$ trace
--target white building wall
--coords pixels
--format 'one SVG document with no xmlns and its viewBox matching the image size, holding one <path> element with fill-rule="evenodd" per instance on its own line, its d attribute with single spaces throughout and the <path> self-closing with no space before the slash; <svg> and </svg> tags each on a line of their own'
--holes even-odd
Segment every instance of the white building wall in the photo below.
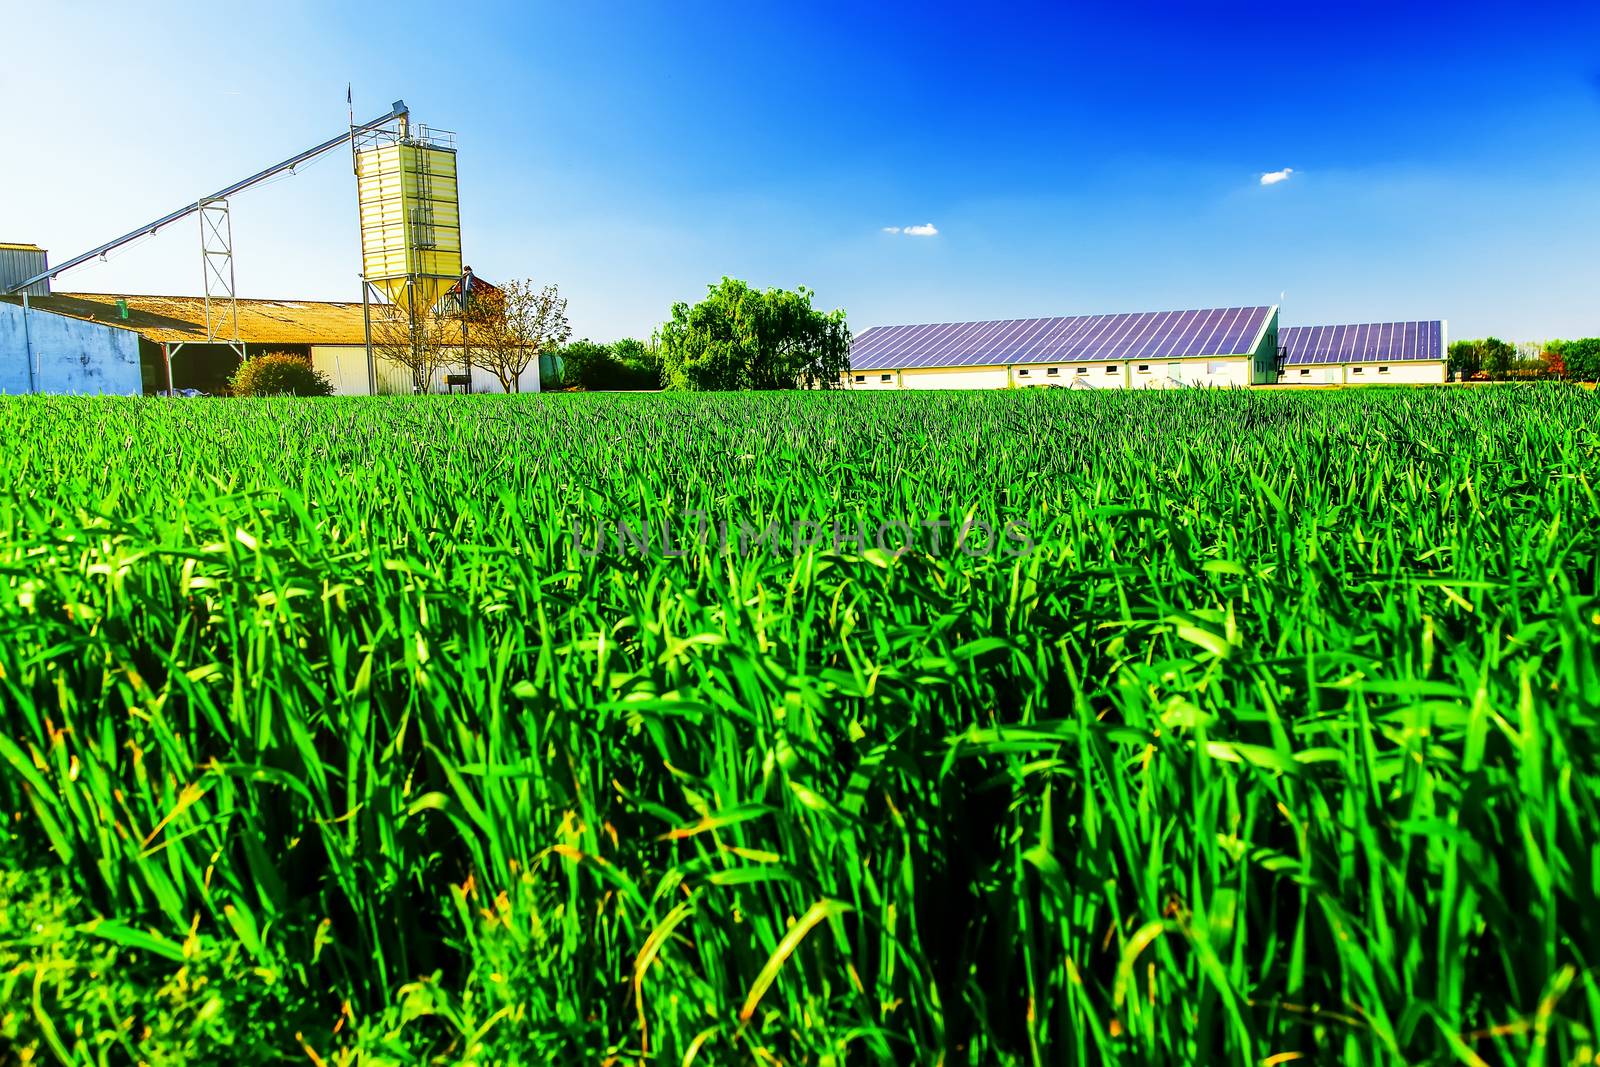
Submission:
<svg viewBox="0 0 1600 1067">
<path fill-rule="evenodd" d="M 1066 387 L 1071 384 L 1071 369 L 1058 364 L 1032 364 L 1025 366 L 1012 367 L 1012 381 L 1018 386 L 1035 386 Z"/>
<path fill-rule="evenodd" d="M 1342 384 L 1344 379 L 1344 368 L 1342 364 L 1313 364 L 1309 365 L 1286 365 L 1279 374 L 1279 383 L 1286 384 L 1325 385 Z"/>
<path fill-rule="evenodd" d="M 1439 384 L 1446 381 L 1446 363 L 1442 360 L 1410 360 L 1384 363 L 1347 364 L 1345 378 L 1346 384 Z"/>
<path fill-rule="evenodd" d="M 853 372 L 845 378 L 845 383 L 848 388 L 859 390 L 892 390 L 901 388 L 899 371 L 881 371 L 875 370 Z"/>
<path fill-rule="evenodd" d="M 327 377 L 332 384 L 335 395 L 364 395 L 368 392 L 364 347 L 318 345 L 311 348 L 312 367 Z"/>
<path fill-rule="evenodd" d="M 368 395 L 365 346 L 315 345 L 310 349 L 313 366 L 327 376 L 333 385 L 335 395 Z M 410 395 L 413 390 L 412 374 L 409 368 L 397 362 L 377 356 L 378 387 L 380 395 Z M 474 366 L 471 371 L 473 393 L 504 393 L 499 381 L 492 372 L 480 366 Z M 540 392 L 539 365 L 535 359 L 522 374 L 520 380 L 521 391 L 526 393 Z M 429 392 L 442 393 L 447 392 L 446 375 L 465 372 L 458 361 L 436 371 Z"/>
<path fill-rule="evenodd" d="M 138 334 L 132 331 L 30 308 L 25 331 L 22 306 L 0 302 L 0 394 L 23 394 L 31 391 L 60 394 L 142 394 L 143 388 L 140 367 Z M 35 372 L 30 382 L 28 350 L 31 346 Z"/>
<path fill-rule="evenodd" d="M 1182 384 L 1188 386 L 1204 386 L 1222 388 L 1238 387 L 1243 388 L 1252 385 L 1252 358 L 1249 354 L 1205 360 L 1189 360 L 1181 361 Z M 1169 361 L 1168 378 L 1178 372 Z"/>
<path fill-rule="evenodd" d="M 1018 385 L 1035 384 L 1058 385 L 1077 388 L 1112 388 L 1165 389 L 1203 386 L 1220 387 L 1250 385 L 1250 361 L 1248 357 L 1235 356 L 1208 360 L 1170 360 L 1152 359 L 1123 362 L 1099 362 L 1028 365 L 1028 377 L 1015 377 Z M 1013 368 L 1013 375 L 1020 375 L 1021 367 Z M 1056 368 L 1057 374 L 1049 375 L 1050 368 Z"/>
<path fill-rule="evenodd" d="M 1070 385 L 1077 388 L 1124 388 L 1127 383 L 1127 369 L 1123 363 L 1090 363 L 1075 365 L 1062 371 L 1071 374 Z"/>
<path fill-rule="evenodd" d="M 900 372 L 901 386 L 907 389 L 981 389 L 1004 388 L 1010 383 L 1005 367 L 986 367 L 982 368 L 964 368 L 955 370 L 939 369 L 907 369 Z"/>
<path fill-rule="evenodd" d="M 1109 364 L 1116 369 L 1108 374 L 1105 364 L 1088 364 L 1034 363 L 1014 366 L 1011 370 L 1012 381 L 1019 387 L 1029 386 L 1114 388 L 1123 385 L 1124 371 L 1122 364 Z M 1078 374 L 1079 367 L 1083 367 L 1086 373 Z"/>
<path fill-rule="evenodd" d="M 1407 360 L 1387 362 L 1365 362 L 1357 364 L 1330 364 L 1292 365 L 1285 367 L 1279 378 L 1280 383 L 1318 385 L 1340 384 L 1355 385 L 1390 384 L 1440 384 L 1447 381 L 1447 366 L 1444 360 Z"/>
<path fill-rule="evenodd" d="M 1082 363 L 1036 363 L 975 368 L 925 368 L 890 371 L 851 372 L 844 382 L 851 389 L 979 389 L 1040 386 L 1105 389 L 1132 388 L 1161 389 L 1195 387 L 1246 387 L 1251 384 L 1252 360 L 1248 355 L 1182 360 L 1091 361 Z"/>
<path fill-rule="evenodd" d="M 1250 355 L 1226 356 L 1208 359 L 1158 360 L 1135 361 L 1129 365 L 1128 375 L 1133 388 L 1161 389 L 1248 387 L 1251 383 L 1252 371 Z"/>
</svg>

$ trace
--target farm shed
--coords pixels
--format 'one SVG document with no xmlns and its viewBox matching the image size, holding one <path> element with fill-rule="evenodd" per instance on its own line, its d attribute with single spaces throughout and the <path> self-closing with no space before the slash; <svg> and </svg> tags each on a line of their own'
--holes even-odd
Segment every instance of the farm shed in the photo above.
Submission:
<svg viewBox="0 0 1600 1067">
<path fill-rule="evenodd" d="M 19 302 L 0 302 L 0 394 L 50 393 L 61 394 L 137 394 L 146 391 L 156 372 L 151 353 L 144 351 L 138 333 L 128 329 L 87 321 L 30 307 L 26 311 Z"/>
<path fill-rule="evenodd" d="M 19 283 L 48 269 L 48 252 L 35 244 L 23 242 L 0 242 L 0 292 L 8 292 Z M 28 293 L 34 297 L 49 295 L 51 281 L 47 278 L 26 287 Z"/>
<path fill-rule="evenodd" d="M 1279 381 L 1290 384 L 1435 384 L 1447 381 L 1447 322 L 1440 320 L 1326 326 L 1286 327 L 1279 333 L 1284 355 Z"/>
<path fill-rule="evenodd" d="M 1172 388 L 1192 386 L 1245 386 L 1277 380 L 1277 307 L 1255 307 L 881 327 L 870 328 L 853 341 L 847 386 L 858 389 L 975 389 L 1033 385 L 1084 388 Z"/>
<path fill-rule="evenodd" d="M 239 364 L 239 355 L 227 343 L 207 343 L 205 298 L 201 297 L 60 293 L 29 300 L 30 321 L 45 313 L 133 333 L 144 368 L 143 391 L 158 392 L 170 387 L 176 389 L 194 388 L 207 393 L 221 392 Z M 332 381 L 336 394 L 367 395 L 364 313 L 360 302 L 238 299 L 238 334 L 247 356 L 283 351 L 306 357 Z M 412 393 L 411 372 L 406 367 L 380 357 L 377 368 L 379 393 Z M 69 346 L 56 353 L 52 341 L 34 338 L 35 358 L 76 359 L 82 354 Z M 501 392 L 497 379 L 479 367 L 472 374 L 474 392 Z M 445 375 L 458 369 L 451 366 L 436 373 L 432 391 L 445 392 Z M 20 313 L 21 297 L 0 295 L 0 306 L 11 305 Z M 537 390 L 537 374 L 531 369 L 522 382 L 525 389 Z M 141 386 L 137 383 L 125 391 L 138 392 Z"/>
</svg>

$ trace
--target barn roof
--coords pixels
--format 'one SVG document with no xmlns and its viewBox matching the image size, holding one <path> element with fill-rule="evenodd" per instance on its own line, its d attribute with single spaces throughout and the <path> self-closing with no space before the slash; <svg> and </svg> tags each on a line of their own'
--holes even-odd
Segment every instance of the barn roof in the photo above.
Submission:
<svg viewBox="0 0 1600 1067">
<path fill-rule="evenodd" d="M 1444 359 L 1444 323 L 1438 320 L 1326 326 L 1302 326 L 1279 329 L 1279 345 L 1285 349 L 1285 363 L 1291 365 L 1384 361 L 1439 360 Z"/>
<path fill-rule="evenodd" d="M 864 371 L 918 368 L 1059 362 L 1178 358 L 1246 354 L 1256 349 L 1277 308 L 1266 306 L 880 327 L 869 328 L 854 340 L 851 352 L 851 369 Z"/>
<path fill-rule="evenodd" d="M 192 296 L 164 296 L 81 293 L 57 293 L 30 298 L 29 305 L 36 309 L 134 331 L 156 343 L 205 342 L 205 298 Z M 237 301 L 240 339 L 250 346 L 280 344 L 309 345 L 313 344 L 362 345 L 365 339 L 362 306 L 359 302 L 241 299 Z M 123 318 L 117 305 L 119 299 L 126 301 L 129 315 Z M 0 295 L 0 299 L 19 305 L 20 296 Z"/>
</svg>

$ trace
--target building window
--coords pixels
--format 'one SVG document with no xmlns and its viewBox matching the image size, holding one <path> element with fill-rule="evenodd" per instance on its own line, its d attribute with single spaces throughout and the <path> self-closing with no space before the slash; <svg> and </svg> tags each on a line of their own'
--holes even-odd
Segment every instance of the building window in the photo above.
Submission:
<svg viewBox="0 0 1600 1067">
<path fill-rule="evenodd" d="M 1362 367 L 1356 367 L 1352 369 L 1352 374 L 1360 374 L 1364 371 Z"/>
<path fill-rule="evenodd" d="M 1076 373 L 1080 375 L 1087 374 L 1089 368 L 1080 366 L 1076 369 Z"/>
<path fill-rule="evenodd" d="M 865 375 L 856 375 L 853 380 L 858 383 L 864 383 L 866 379 L 865 380 Z"/>
<path fill-rule="evenodd" d="M 1299 371 L 1300 376 L 1304 377 L 1310 375 L 1310 371 L 1308 368 L 1304 368 Z"/>
<path fill-rule="evenodd" d="M 1114 374 L 1118 372 L 1118 367 L 1114 365 L 1108 365 L 1106 368 L 1106 374 Z"/>
<path fill-rule="evenodd" d="M 1051 367 L 1046 369 L 1047 376 L 1057 376 L 1059 368 Z"/>
<path fill-rule="evenodd" d="M 1389 373 L 1389 366 L 1379 366 L 1377 369 L 1379 374 L 1384 374 Z"/>
<path fill-rule="evenodd" d="M 1139 373 L 1149 373 L 1149 364 L 1142 364 L 1138 365 L 1137 369 Z"/>
<path fill-rule="evenodd" d="M 1016 374 L 1020 377 L 1025 377 L 1029 376 L 1029 371 L 1026 369 L 1019 369 Z"/>
</svg>

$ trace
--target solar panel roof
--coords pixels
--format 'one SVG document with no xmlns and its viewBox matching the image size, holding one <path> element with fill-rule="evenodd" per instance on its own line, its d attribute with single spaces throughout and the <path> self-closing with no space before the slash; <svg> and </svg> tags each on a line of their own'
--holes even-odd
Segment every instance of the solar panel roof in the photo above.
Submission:
<svg viewBox="0 0 1600 1067">
<path fill-rule="evenodd" d="M 1178 358 L 1244 354 L 1253 351 L 1276 308 L 1263 306 L 1199 310 L 878 327 L 869 328 L 853 340 L 851 352 L 852 369 L 859 371 L 1030 363 Z"/>
<path fill-rule="evenodd" d="M 1444 358 L 1443 344 L 1444 334 L 1443 323 L 1436 320 L 1328 326 L 1307 326 L 1283 328 L 1279 330 L 1279 344 L 1286 349 L 1285 364 L 1294 365 L 1379 361 L 1439 360 Z"/>
</svg>

